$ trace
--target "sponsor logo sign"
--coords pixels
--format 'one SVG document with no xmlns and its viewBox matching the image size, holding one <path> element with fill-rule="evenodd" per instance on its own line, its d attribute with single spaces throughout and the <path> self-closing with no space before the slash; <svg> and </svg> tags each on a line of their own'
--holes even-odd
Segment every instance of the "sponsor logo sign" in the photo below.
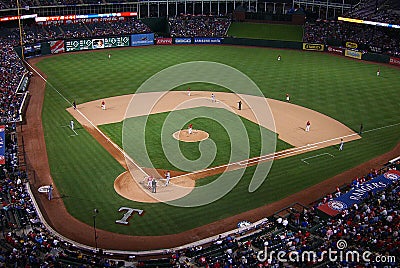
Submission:
<svg viewBox="0 0 400 268">
<path fill-rule="evenodd" d="M 123 36 L 119 37 L 109 37 L 98 39 L 91 39 L 71 40 L 65 41 L 65 48 L 66 52 L 74 51 L 87 50 L 106 48 L 121 47 L 125 47 L 129 46 L 129 37 L 127 36 Z"/>
<path fill-rule="evenodd" d="M 150 33 L 146 34 L 135 34 L 131 35 L 131 46 L 142 46 L 153 45 L 154 43 L 154 33 Z"/>
<path fill-rule="evenodd" d="M 358 44 L 353 42 L 346 42 L 346 47 L 352 49 L 357 49 L 358 48 Z"/>
<path fill-rule="evenodd" d="M 314 51 L 324 51 L 324 45 L 322 44 L 317 44 L 303 43 L 303 50 Z"/>
<path fill-rule="evenodd" d="M 209 37 L 195 37 L 194 40 L 194 44 L 220 44 L 222 39 L 221 38 Z"/>
<path fill-rule="evenodd" d="M 390 59 L 389 63 L 393 65 L 397 65 L 400 66 L 400 58 L 390 57 Z"/>
<path fill-rule="evenodd" d="M 156 44 L 159 45 L 172 45 L 172 38 L 157 38 L 156 40 Z"/>
<path fill-rule="evenodd" d="M 370 51 L 373 52 L 378 53 L 382 53 L 382 48 L 380 47 L 370 46 Z"/>
<path fill-rule="evenodd" d="M 59 40 L 55 41 L 50 41 L 50 49 L 52 54 L 56 54 L 65 52 L 64 44 L 64 40 Z"/>
<path fill-rule="evenodd" d="M 334 47 L 328 46 L 327 48 L 328 52 L 342 55 L 343 53 L 343 49 L 341 48 Z"/>
<path fill-rule="evenodd" d="M 346 49 L 345 52 L 345 56 L 353 58 L 360 59 L 362 58 L 362 53 L 358 51 Z"/>
<path fill-rule="evenodd" d="M 400 179 L 400 172 L 396 170 L 391 170 L 381 175 L 364 183 L 357 187 L 355 187 L 348 192 L 339 196 L 333 200 L 319 206 L 318 209 L 332 216 L 336 215 L 342 211 L 354 205 L 360 203 L 371 193 L 375 193 L 383 190 L 393 183 Z"/>
<path fill-rule="evenodd" d="M 191 38 L 175 38 L 174 41 L 175 39 L 175 44 L 191 44 L 192 42 Z"/>
</svg>

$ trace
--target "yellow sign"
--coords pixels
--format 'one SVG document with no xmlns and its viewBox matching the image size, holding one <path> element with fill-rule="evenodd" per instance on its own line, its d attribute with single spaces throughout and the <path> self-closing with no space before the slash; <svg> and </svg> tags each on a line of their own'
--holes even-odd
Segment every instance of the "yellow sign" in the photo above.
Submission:
<svg viewBox="0 0 400 268">
<path fill-rule="evenodd" d="M 303 43 L 303 50 L 316 51 L 324 51 L 324 45 L 322 44 L 317 44 Z"/>
<path fill-rule="evenodd" d="M 362 54 L 361 52 L 347 49 L 345 51 L 345 56 L 353 58 L 360 59 L 362 58 Z"/>
<path fill-rule="evenodd" d="M 352 49 L 357 49 L 358 48 L 358 44 L 356 43 L 350 42 L 346 42 L 346 47 Z"/>
</svg>

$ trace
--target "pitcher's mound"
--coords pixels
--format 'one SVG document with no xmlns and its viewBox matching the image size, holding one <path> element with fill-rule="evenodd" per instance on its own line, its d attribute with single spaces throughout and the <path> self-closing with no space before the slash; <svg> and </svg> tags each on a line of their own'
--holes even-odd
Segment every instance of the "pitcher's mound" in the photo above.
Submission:
<svg viewBox="0 0 400 268">
<path fill-rule="evenodd" d="M 207 132 L 200 130 L 193 130 L 192 134 L 190 134 L 189 135 L 188 130 L 180 130 L 174 133 L 173 132 L 173 137 L 178 140 L 185 142 L 197 142 L 202 141 L 208 139 L 209 135 Z"/>
</svg>

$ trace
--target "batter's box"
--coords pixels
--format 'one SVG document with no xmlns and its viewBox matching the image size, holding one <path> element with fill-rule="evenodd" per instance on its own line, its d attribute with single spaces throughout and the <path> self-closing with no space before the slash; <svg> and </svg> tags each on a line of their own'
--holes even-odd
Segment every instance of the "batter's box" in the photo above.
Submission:
<svg viewBox="0 0 400 268">
<path fill-rule="evenodd" d="M 310 160 L 313 159 L 321 157 L 327 157 L 334 158 L 334 155 L 333 155 L 329 153 L 324 153 L 316 155 L 301 159 L 301 161 L 309 165 L 310 164 Z"/>
</svg>

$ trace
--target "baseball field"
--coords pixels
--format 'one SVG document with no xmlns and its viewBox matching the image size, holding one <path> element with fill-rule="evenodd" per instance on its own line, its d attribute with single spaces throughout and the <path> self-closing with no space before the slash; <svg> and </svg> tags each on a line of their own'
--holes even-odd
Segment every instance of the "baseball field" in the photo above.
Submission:
<svg viewBox="0 0 400 268">
<path fill-rule="evenodd" d="M 266 211 L 260 209 L 328 180 L 341 173 L 393 149 L 399 141 L 400 121 L 398 94 L 400 78 L 399 70 L 388 66 L 368 63 L 321 53 L 228 46 L 152 46 L 111 51 L 112 57 L 108 59 L 108 51 L 73 53 L 40 59 L 35 65 L 47 81 L 41 115 L 44 133 L 45 152 L 34 143 L 27 145 L 27 155 L 39 174 L 35 186 L 55 182 L 55 200 L 47 201 L 45 196 L 39 196 L 41 207 L 48 211 L 46 218 L 50 224 L 61 233 L 89 245 L 95 244 L 90 228 L 93 224 L 93 208 L 99 209 L 96 218 L 99 247 L 135 250 L 175 246 L 235 228 L 239 220 L 255 221 L 265 216 Z M 245 101 L 243 111 L 237 111 L 236 101 L 249 93 L 245 87 L 234 93 L 224 86 L 201 82 L 194 82 L 178 86 L 168 93 L 172 100 L 162 104 L 176 102 L 172 108 L 155 109 L 151 114 L 125 117 L 125 112 L 137 90 L 147 79 L 170 66 L 193 61 L 207 61 L 225 64 L 247 75 L 258 87 L 271 107 L 276 129 L 258 123 L 245 113 L 253 109 Z M 146 171 L 150 164 L 162 173 L 170 169 L 173 178 L 180 175 L 179 181 L 191 180 L 192 188 L 200 187 L 217 180 L 221 173 L 231 177 L 241 176 L 239 182 L 223 197 L 211 203 L 195 207 L 180 207 L 158 202 L 146 202 L 132 193 L 132 198 L 120 194 L 121 189 L 116 188 L 116 180 L 127 168 L 124 157 L 130 158 Z M 263 150 L 263 143 L 276 144 L 276 152 L 319 144 L 309 150 L 298 150 L 296 154 L 276 158 L 257 191 L 249 192 L 249 185 L 258 166 L 271 165 L 271 161 L 257 161 L 255 165 L 241 165 L 242 168 L 205 173 L 195 179 L 181 176 L 203 169 L 208 169 L 274 152 Z M 163 142 L 170 144 L 176 142 L 184 158 L 194 162 L 212 150 L 214 154 L 202 162 L 192 166 L 179 166 L 171 160 L 163 149 Z M 186 129 L 189 123 L 209 134 L 208 140 L 200 142 L 173 141 L 172 132 Z M 345 182 L 331 182 L 329 186 L 292 201 L 307 204 Z M 130 217 L 128 226 L 115 223 L 124 216 L 119 207 L 126 207 L 144 210 L 143 214 Z M 247 136 L 237 144 L 231 143 L 235 122 L 241 122 Z M 202 98 L 207 104 L 180 109 L 171 109 L 178 104 L 196 96 Z M 220 104 L 229 103 L 230 111 L 213 104 L 209 98 L 212 91 Z M 56 219 L 57 211 L 66 211 L 74 218 Z M 181 123 L 173 126 L 163 123 L 172 115 Z M 310 133 L 305 133 L 304 128 L 308 117 L 313 118 Z M 344 150 L 339 152 L 337 144 L 344 135 Z M 104 112 L 99 106 L 102 100 L 106 100 L 107 108 Z M 231 154 L 233 146 L 238 146 L 239 156 Z M 285 103 L 285 93 L 290 93 L 291 103 Z M 137 149 L 144 143 L 146 157 Z M 78 110 L 70 109 L 73 101 L 77 102 Z M 359 125 L 363 123 L 363 133 L 358 137 Z M 69 126 L 71 119 L 76 121 L 73 131 Z M 186 96 L 188 86 L 193 91 L 191 96 Z M 39 78 L 32 83 L 40 88 Z M 163 130 L 170 139 L 163 140 Z M 382 76 L 375 76 L 379 67 Z M 159 186 L 161 192 L 170 188 Z M 278 54 L 282 56 L 281 62 L 276 60 Z M 128 176 L 124 183 L 134 180 Z M 119 188 L 129 187 L 123 183 Z M 247 141 L 250 147 L 242 146 Z"/>
</svg>

